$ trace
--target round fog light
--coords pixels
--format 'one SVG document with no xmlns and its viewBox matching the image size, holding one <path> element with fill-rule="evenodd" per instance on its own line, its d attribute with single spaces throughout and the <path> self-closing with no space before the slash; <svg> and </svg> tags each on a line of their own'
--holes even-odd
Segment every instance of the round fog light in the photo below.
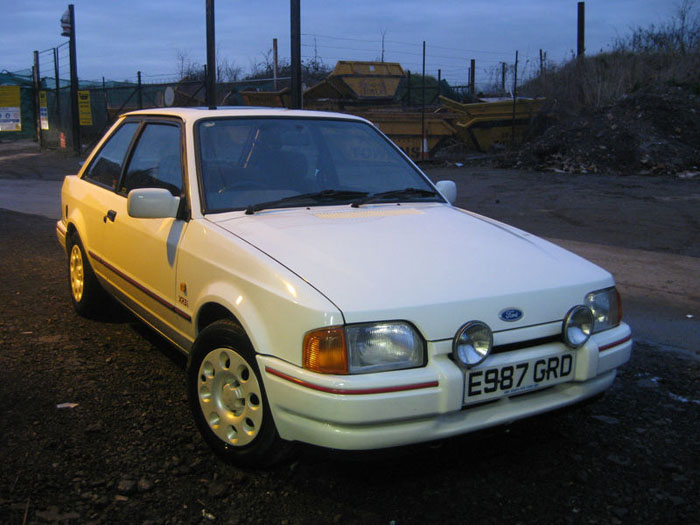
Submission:
<svg viewBox="0 0 700 525">
<path fill-rule="evenodd" d="M 453 344 L 453 358 L 459 365 L 469 368 L 477 365 L 487 358 L 493 348 L 493 337 L 491 329 L 484 323 L 480 321 L 470 321 L 460 328 L 455 337 Z"/>
<path fill-rule="evenodd" d="M 564 320 L 563 327 L 563 337 L 566 344 L 573 348 L 578 348 L 586 343 L 590 337 L 593 331 L 594 317 L 590 307 L 579 305 L 572 308 L 567 314 Z"/>
</svg>

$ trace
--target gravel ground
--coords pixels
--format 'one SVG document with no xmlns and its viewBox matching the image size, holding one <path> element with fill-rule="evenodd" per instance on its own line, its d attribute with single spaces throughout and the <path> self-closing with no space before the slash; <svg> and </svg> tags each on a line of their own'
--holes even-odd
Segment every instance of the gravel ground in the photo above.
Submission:
<svg viewBox="0 0 700 525">
<path fill-rule="evenodd" d="M 0 210 L 3 250 L 0 256 L 1 292 L 9 304 L 0 326 L 0 523 L 432 523 L 697 523 L 700 511 L 700 361 L 689 354 L 662 351 L 650 344 L 635 344 L 633 360 L 622 368 L 615 384 L 605 397 L 574 411 L 548 415 L 487 434 L 455 438 L 443 442 L 376 453 L 338 453 L 307 447 L 292 461 L 265 471 L 241 470 L 220 462 L 201 440 L 190 417 L 185 395 L 185 358 L 116 305 L 99 322 L 78 317 L 70 306 L 65 258 L 55 238 L 54 220 Z M 675 252 L 691 254 L 680 246 Z"/>
</svg>

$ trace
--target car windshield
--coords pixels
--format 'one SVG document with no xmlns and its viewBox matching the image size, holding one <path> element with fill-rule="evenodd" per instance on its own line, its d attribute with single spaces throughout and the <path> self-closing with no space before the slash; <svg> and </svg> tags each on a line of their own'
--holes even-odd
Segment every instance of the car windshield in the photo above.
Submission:
<svg viewBox="0 0 700 525">
<path fill-rule="evenodd" d="M 200 121 L 197 127 L 198 143 L 200 151 L 200 173 L 206 214 L 245 209 L 249 214 L 265 209 L 336 204 L 359 205 L 371 202 L 444 202 L 423 175 L 417 170 L 373 127 L 363 122 L 337 119 L 293 118 L 213 118 Z"/>
</svg>

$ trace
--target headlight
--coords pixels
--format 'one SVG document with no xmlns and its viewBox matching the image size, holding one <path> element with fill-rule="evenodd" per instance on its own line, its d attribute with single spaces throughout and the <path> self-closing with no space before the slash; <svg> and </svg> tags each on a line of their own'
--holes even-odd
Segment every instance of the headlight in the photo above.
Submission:
<svg viewBox="0 0 700 525">
<path fill-rule="evenodd" d="M 480 321 L 470 321 L 460 328 L 455 337 L 453 344 L 453 358 L 459 365 L 469 368 L 477 365 L 483 361 L 490 353 L 493 347 L 493 337 L 491 329 L 484 323 Z"/>
<path fill-rule="evenodd" d="M 387 323 L 348 325 L 346 329 L 346 334 L 349 359 L 349 373 L 362 373 L 402 369 L 417 367 L 424 364 L 425 349 L 422 339 L 412 326 L 407 323 L 393 322 Z"/>
<path fill-rule="evenodd" d="M 579 305 L 572 308 L 567 314 L 564 320 L 563 327 L 563 335 L 565 343 L 572 348 L 578 348 L 587 342 L 593 332 L 594 321 L 592 312 L 588 306 Z"/>
<path fill-rule="evenodd" d="M 386 322 L 384 323 L 369 323 L 327 328 L 311 331 L 305 335 L 303 346 L 303 367 L 314 372 L 333 374 L 357 374 L 419 367 L 425 365 L 425 344 L 419 333 L 407 322 Z"/>
<path fill-rule="evenodd" d="M 593 313 L 594 319 L 594 324 L 593 333 L 595 333 L 615 327 L 622 321 L 622 309 L 620 297 L 615 287 L 613 287 L 591 293 L 586 296 L 584 304 L 590 308 Z"/>
</svg>

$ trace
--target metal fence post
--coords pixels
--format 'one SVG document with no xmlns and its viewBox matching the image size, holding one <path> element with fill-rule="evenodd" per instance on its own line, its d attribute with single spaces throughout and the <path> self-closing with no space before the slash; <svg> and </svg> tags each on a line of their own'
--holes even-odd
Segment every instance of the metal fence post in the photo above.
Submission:
<svg viewBox="0 0 700 525">
<path fill-rule="evenodd" d="M 279 90 L 278 85 L 278 42 L 277 38 L 273 38 L 273 72 L 274 90 L 277 91 Z"/>
<path fill-rule="evenodd" d="M 58 48 L 53 48 L 54 62 L 55 85 L 56 97 L 55 108 L 56 106 L 57 124 L 59 129 L 61 129 L 61 114 L 60 91 L 59 66 L 59 61 Z"/>
<path fill-rule="evenodd" d="M 302 82 L 301 73 L 301 37 L 300 30 L 300 0 L 291 0 L 290 7 L 290 13 L 291 55 L 291 105 L 292 109 L 302 109 L 302 99 L 301 86 Z"/>
<path fill-rule="evenodd" d="M 36 132 L 36 138 L 41 148 L 42 144 L 41 121 L 40 116 L 40 95 L 39 97 L 40 83 L 39 58 L 38 50 L 33 52 L 34 63 L 33 68 L 33 89 L 34 109 L 34 113 Z"/>
<path fill-rule="evenodd" d="M 422 71 L 421 116 L 421 160 L 426 160 L 428 155 L 427 146 L 427 142 L 425 126 L 425 110 L 426 96 L 425 89 L 426 87 L 425 70 L 426 42 L 423 41 L 422 64 Z"/>
<path fill-rule="evenodd" d="M 506 72 L 507 66 L 505 62 L 500 63 L 502 67 L 501 76 L 501 91 L 506 94 Z"/>
<path fill-rule="evenodd" d="M 75 23 L 74 8 L 73 4 L 69 4 L 70 33 L 69 36 L 70 62 L 70 71 L 71 81 L 70 92 L 72 120 L 72 135 L 74 151 L 79 155 L 81 153 L 80 134 L 78 99 L 78 85 L 77 66 L 75 28 Z"/>
<path fill-rule="evenodd" d="M 103 75 L 102 79 L 103 99 L 103 100 L 105 111 L 105 121 L 109 123 L 110 117 L 109 119 L 108 102 L 108 97 L 106 87 L 105 77 Z"/>
<path fill-rule="evenodd" d="M 215 54 L 215 11 L 214 0 L 206 0 L 206 7 L 207 59 L 208 71 L 205 79 L 208 104 L 208 109 L 216 109 L 217 103 L 216 84 L 217 78 L 217 68 Z"/>
<path fill-rule="evenodd" d="M 142 89 L 141 72 L 142 71 L 138 71 L 137 74 L 137 79 L 138 101 L 138 105 L 139 109 L 143 109 Z"/>
<path fill-rule="evenodd" d="M 470 92 L 473 97 L 475 94 L 475 59 L 471 59 L 470 64 L 470 80 L 469 85 L 470 83 Z"/>
<path fill-rule="evenodd" d="M 518 55 L 519 53 L 516 49 L 514 70 L 513 93 L 513 99 L 512 122 L 512 145 L 516 144 L 515 143 L 515 122 L 516 112 L 517 90 L 517 86 L 518 64 Z"/>
<path fill-rule="evenodd" d="M 585 53 L 585 2 L 581 1 L 576 5 L 578 6 L 577 35 L 577 57 L 582 58 Z"/>
<path fill-rule="evenodd" d="M 543 50 L 541 49 L 539 49 L 539 65 L 540 63 L 539 70 L 539 74 L 541 77 L 544 73 L 544 63 Z"/>
<path fill-rule="evenodd" d="M 411 95 L 411 82 L 412 84 L 411 77 L 411 73 L 410 69 L 407 73 L 407 96 L 408 104 L 407 104 L 409 107 L 412 106 Z"/>
<path fill-rule="evenodd" d="M 203 85 L 195 92 L 198 93 L 204 87 L 204 98 L 205 106 L 209 107 L 211 103 L 210 100 L 210 92 L 208 88 L 208 73 L 209 69 L 206 63 L 203 70 Z M 194 95 L 191 95 L 185 105 L 189 105 L 189 104 L 193 99 Z"/>
</svg>

